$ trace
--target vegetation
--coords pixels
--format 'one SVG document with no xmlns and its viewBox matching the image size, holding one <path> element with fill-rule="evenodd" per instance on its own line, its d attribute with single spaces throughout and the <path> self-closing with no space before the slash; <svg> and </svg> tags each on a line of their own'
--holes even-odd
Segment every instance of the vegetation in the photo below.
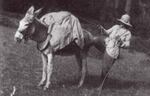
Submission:
<svg viewBox="0 0 150 96">
<path fill-rule="evenodd" d="M 85 0 L 3 0 L 2 5 L 3 10 L 12 12 L 23 13 L 32 5 L 33 5 L 37 8 L 43 7 L 44 9 L 43 14 L 47 12 L 48 11 L 53 11 L 66 10 L 71 12 L 76 15 L 81 16 L 84 18 L 91 18 L 96 20 L 100 23 L 99 24 L 105 25 L 106 22 L 111 23 L 112 23 L 123 14 L 126 13 L 130 14 L 132 18 L 131 17 L 131 22 L 133 26 L 132 34 L 137 35 L 145 38 L 149 38 L 150 36 L 150 31 L 149 33 L 150 27 L 150 1 L 148 0 L 87 0 L 89 1 Z"/>
</svg>

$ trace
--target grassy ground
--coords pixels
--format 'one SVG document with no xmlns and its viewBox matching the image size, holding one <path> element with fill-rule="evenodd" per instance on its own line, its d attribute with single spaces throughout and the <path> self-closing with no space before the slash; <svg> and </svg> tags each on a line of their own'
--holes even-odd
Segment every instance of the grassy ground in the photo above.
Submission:
<svg viewBox="0 0 150 96">
<path fill-rule="evenodd" d="M 86 81 L 83 87 L 79 89 L 75 87 L 78 82 L 78 78 L 79 76 L 78 71 L 78 67 L 74 56 L 65 57 L 57 56 L 54 62 L 54 67 L 53 74 L 51 79 L 52 83 L 51 87 L 48 91 L 44 91 L 36 86 L 41 78 L 42 64 L 39 52 L 36 49 L 36 43 L 31 41 L 26 44 L 16 44 L 13 39 L 16 30 L 17 20 L 13 19 L 9 20 L 0 19 L 0 76 L 0 96 L 9 96 L 12 91 L 14 85 L 16 87 L 16 91 L 15 96 L 95 96 L 96 89 L 99 85 L 100 81 L 99 77 L 101 73 L 101 61 L 100 56 L 101 58 L 100 52 L 99 52 L 93 48 L 90 51 L 90 56 L 88 59 L 88 71 L 89 75 L 87 76 Z M 150 70 L 150 59 L 148 54 L 149 50 L 148 41 L 150 40 L 146 40 L 146 45 L 145 43 L 138 43 L 135 39 L 132 43 L 132 50 L 121 50 L 121 55 L 120 59 L 116 62 L 111 71 L 109 77 L 105 83 L 104 88 L 102 92 L 102 96 L 150 96 L 150 74 L 149 76 Z M 143 41 L 139 40 L 141 42 L 145 42 Z M 15 24 L 13 23 L 15 20 Z"/>
</svg>

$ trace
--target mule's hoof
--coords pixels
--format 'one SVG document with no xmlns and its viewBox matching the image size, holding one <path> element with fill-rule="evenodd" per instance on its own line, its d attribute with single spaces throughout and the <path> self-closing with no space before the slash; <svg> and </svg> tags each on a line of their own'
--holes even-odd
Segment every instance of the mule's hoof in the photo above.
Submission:
<svg viewBox="0 0 150 96">
<path fill-rule="evenodd" d="M 40 87 L 44 85 L 44 83 L 40 83 L 36 86 Z"/>
<path fill-rule="evenodd" d="M 81 88 L 83 86 L 78 85 L 77 88 Z"/>
<path fill-rule="evenodd" d="M 45 86 L 44 85 L 43 90 L 45 91 L 50 87 Z"/>
<path fill-rule="evenodd" d="M 44 87 L 43 89 L 46 91 L 49 87 L 50 85 L 50 83 L 47 83 Z"/>
<path fill-rule="evenodd" d="M 38 84 L 37 87 L 41 87 L 42 85 L 43 84 Z"/>
<path fill-rule="evenodd" d="M 79 88 L 83 87 L 82 86 L 82 84 L 80 84 L 76 87 Z"/>
<path fill-rule="evenodd" d="M 84 82 L 80 81 L 77 87 L 80 88 L 82 87 L 83 83 Z"/>
<path fill-rule="evenodd" d="M 44 87 L 43 90 L 46 91 L 47 89 L 48 88 Z"/>
</svg>

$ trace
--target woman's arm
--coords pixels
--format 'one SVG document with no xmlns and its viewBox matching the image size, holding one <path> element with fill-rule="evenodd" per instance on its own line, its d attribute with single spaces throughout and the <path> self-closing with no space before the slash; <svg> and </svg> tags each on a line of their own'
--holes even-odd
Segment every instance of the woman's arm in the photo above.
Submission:
<svg viewBox="0 0 150 96">
<path fill-rule="evenodd" d="M 131 34 L 132 33 L 130 33 L 126 35 L 125 39 L 122 43 L 121 47 L 126 48 L 128 48 L 130 46 Z"/>
<path fill-rule="evenodd" d="M 114 26 L 107 30 L 106 29 L 102 27 L 103 29 L 103 33 L 107 34 L 107 35 L 111 34 L 111 33 L 119 28 L 119 26 L 118 25 L 114 25 Z"/>
</svg>

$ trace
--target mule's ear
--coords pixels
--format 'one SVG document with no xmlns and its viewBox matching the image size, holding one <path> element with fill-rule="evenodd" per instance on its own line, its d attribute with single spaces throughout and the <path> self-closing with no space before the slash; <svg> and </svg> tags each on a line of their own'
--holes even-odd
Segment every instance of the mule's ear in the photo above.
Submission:
<svg viewBox="0 0 150 96">
<path fill-rule="evenodd" d="M 32 6 L 28 9 L 27 13 L 30 14 L 34 14 L 34 6 Z"/>
<path fill-rule="evenodd" d="M 36 15 L 36 16 L 40 14 L 43 8 L 41 8 L 37 10 L 33 13 Z"/>
</svg>

